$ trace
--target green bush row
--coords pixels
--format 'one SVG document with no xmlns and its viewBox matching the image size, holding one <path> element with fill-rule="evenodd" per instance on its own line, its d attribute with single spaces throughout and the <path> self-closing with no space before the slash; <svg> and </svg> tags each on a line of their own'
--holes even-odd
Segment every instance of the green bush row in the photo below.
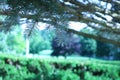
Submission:
<svg viewBox="0 0 120 80">
<path fill-rule="evenodd" d="M 116 60 L 115 64 L 113 64 L 112 60 L 110 64 L 110 60 L 108 64 L 107 65 L 107 61 L 91 60 L 75 60 L 65 59 L 49 58 L 47 59 L 31 58 L 16 56 L 12 56 L 7 55 L 5 56 L 1 55 L 0 58 L 0 80 L 120 80 L 120 62 L 117 62 Z"/>
</svg>

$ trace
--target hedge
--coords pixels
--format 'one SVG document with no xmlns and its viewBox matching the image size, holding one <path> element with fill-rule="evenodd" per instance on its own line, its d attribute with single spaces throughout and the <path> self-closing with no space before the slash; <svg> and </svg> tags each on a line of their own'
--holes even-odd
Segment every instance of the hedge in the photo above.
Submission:
<svg viewBox="0 0 120 80">
<path fill-rule="evenodd" d="M 93 59 L 72 59 L 54 58 L 44 58 L 40 59 L 39 57 L 33 58 L 29 58 L 24 56 L 6 55 L 0 54 L 0 80 L 120 80 L 120 62 L 118 61 L 108 61 Z"/>
</svg>

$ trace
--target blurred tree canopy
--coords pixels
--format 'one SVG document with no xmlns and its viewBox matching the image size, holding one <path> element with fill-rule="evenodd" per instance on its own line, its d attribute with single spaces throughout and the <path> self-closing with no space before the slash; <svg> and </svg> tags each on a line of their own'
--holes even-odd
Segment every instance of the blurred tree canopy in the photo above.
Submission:
<svg viewBox="0 0 120 80">
<path fill-rule="evenodd" d="M 30 48 L 30 53 L 34 54 L 38 54 L 39 52 L 43 50 L 48 50 L 46 49 L 50 50 L 51 49 L 51 45 L 49 39 L 45 39 L 45 38 L 38 34 L 35 35 L 30 38 L 30 45 L 31 43 Z M 44 36 L 46 36 L 45 34 Z"/>
<path fill-rule="evenodd" d="M 24 53 L 25 51 L 25 41 L 23 37 L 21 32 L 20 31 L 21 29 L 16 26 L 16 29 L 15 27 L 14 31 L 9 32 L 5 34 L 6 33 L 0 32 L 0 52 L 7 53 L 11 53 L 9 52 L 14 53 Z"/>
<path fill-rule="evenodd" d="M 0 30 L 5 30 L 7 31 L 14 27 L 12 26 L 14 25 L 24 23 L 31 23 L 34 25 L 30 25 L 27 30 L 29 30 L 28 33 L 29 36 L 39 22 L 47 23 L 50 26 L 54 27 L 56 31 L 57 31 L 61 34 L 62 32 L 59 30 L 64 30 L 68 32 L 74 33 L 85 37 L 92 38 L 96 40 L 102 41 L 104 42 L 111 43 L 117 46 L 120 46 L 120 5 L 120 1 L 118 0 L 1 0 L 0 3 L 0 16 L 4 17 L 1 19 L 0 20 Z M 81 31 L 78 31 L 71 29 L 67 26 L 69 21 L 79 22 L 87 24 L 87 27 L 89 27 L 94 30 L 95 30 L 95 32 L 94 34 L 90 33 L 86 33 Z"/>
</svg>

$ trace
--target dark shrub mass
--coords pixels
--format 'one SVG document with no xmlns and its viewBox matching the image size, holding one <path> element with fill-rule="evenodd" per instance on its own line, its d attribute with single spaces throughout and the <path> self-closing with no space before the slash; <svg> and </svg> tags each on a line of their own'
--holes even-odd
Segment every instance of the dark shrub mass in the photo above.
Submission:
<svg viewBox="0 0 120 80">
<path fill-rule="evenodd" d="M 52 49 L 54 50 L 52 54 L 50 55 L 55 56 L 59 56 L 60 55 L 65 56 L 75 54 L 75 53 L 80 54 L 81 53 L 81 49 L 80 38 L 73 35 L 68 39 L 66 40 L 68 41 L 64 41 L 66 42 L 65 45 L 63 41 L 63 45 L 62 42 L 60 45 L 58 41 L 57 42 L 58 38 L 59 37 L 55 37 L 52 41 Z"/>
</svg>

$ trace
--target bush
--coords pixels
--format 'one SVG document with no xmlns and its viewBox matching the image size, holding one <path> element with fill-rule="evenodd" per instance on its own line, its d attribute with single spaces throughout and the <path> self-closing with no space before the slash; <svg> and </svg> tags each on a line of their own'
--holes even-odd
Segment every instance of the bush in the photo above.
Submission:
<svg viewBox="0 0 120 80">
<path fill-rule="evenodd" d="M 60 70 L 55 73 L 57 74 L 55 74 L 53 79 L 51 80 L 80 80 L 80 77 L 76 74 L 71 71 L 72 70 L 68 70 L 64 71 L 66 70 L 61 70 L 60 72 Z"/>
<path fill-rule="evenodd" d="M 3 80 L 37 80 L 97 80 L 95 79 L 104 80 L 120 80 L 120 66 L 119 68 L 120 62 L 118 61 L 107 61 L 91 59 L 92 60 L 82 60 L 82 59 L 78 61 L 79 60 L 73 59 L 75 60 L 67 59 L 62 59 L 64 60 L 53 58 L 46 59 L 32 58 L 28 58 L 21 56 L 22 57 L 18 56 L 18 57 L 14 55 L 1 55 L 0 58 L 0 78 Z"/>
</svg>

